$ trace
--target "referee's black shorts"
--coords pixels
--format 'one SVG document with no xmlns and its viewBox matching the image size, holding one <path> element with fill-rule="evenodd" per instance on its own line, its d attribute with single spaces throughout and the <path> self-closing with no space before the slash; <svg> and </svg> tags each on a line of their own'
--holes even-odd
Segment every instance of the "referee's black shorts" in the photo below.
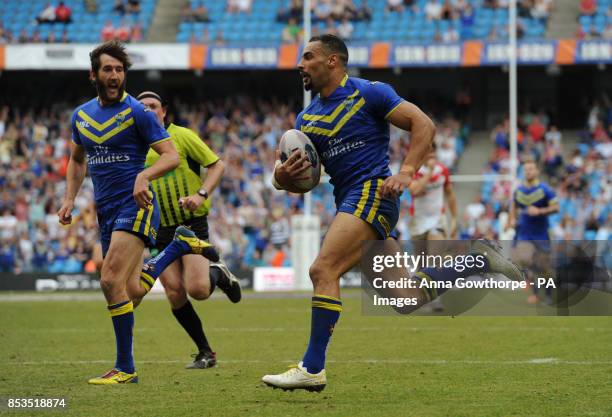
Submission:
<svg viewBox="0 0 612 417">
<path fill-rule="evenodd" d="M 209 234 L 207 216 L 202 216 L 198 217 L 194 217 L 183 222 L 183 226 L 188 226 L 196 235 L 200 239 L 209 241 Z M 174 225 L 170 226 L 164 226 L 160 227 L 155 247 L 159 251 L 161 251 L 167 247 L 173 240 L 175 231 L 179 225 Z"/>
</svg>

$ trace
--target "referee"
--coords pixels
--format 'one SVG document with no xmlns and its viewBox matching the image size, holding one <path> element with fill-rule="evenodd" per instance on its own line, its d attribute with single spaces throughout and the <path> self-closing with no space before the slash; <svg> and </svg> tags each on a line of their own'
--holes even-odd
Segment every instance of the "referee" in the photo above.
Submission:
<svg viewBox="0 0 612 417">
<path fill-rule="evenodd" d="M 166 128 L 179 154 L 180 162 L 179 167 L 151 183 L 158 199 L 161 215 L 161 225 L 155 249 L 161 251 L 172 241 L 176 227 L 181 225 L 188 226 L 200 239 L 209 240 L 207 217 L 211 204 L 209 197 L 220 182 L 225 166 L 223 162 L 192 130 L 169 123 Z M 223 263 L 211 263 L 204 257 L 197 255 L 186 255 L 171 264 L 160 276 L 174 316 L 196 344 L 199 353 L 193 355 L 194 361 L 187 365 L 187 369 L 200 369 L 212 367 L 216 364 L 216 354 L 212 350 L 205 335 L 201 321 L 186 294 L 197 300 L 206 300 L 218 286 L 234 304 L 241 300 L 241 290 L 238 280 Z M 164 125 L 167 107 L 163 99 L 156 92 L 146 91 L 138 95 L 137 99 L 149 110 L 155 114 L 160 124 Z M 145 165 L 150 166 L 160 157 L 153 149 L 148 152 Z M 203 181 L 200 174 L 201 166 L 208 169 Z"/>
</svg>

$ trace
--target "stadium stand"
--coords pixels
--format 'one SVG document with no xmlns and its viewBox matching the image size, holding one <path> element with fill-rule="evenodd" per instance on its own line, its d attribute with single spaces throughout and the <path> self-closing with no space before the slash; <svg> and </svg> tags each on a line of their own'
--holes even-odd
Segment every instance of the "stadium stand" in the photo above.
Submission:
<svg viewBox="0 0 612 417">
<path fill-rule="evenodd" d="M 481 0 L 459 0 L 454 2 L 438 0 L 417 0 L 400 2 L 400 7 L 389 7 L 387 0 L 350 0 L 335 2 L 313 1 L 314 22 L 313 33 L 337 31 L 352 41 L 363 42 L 378 40 L 415 42 L 454 41 L 469 39 L 503 40 L 507 38 L 508 11 L 506 1 L 492 2 Z M 54 42 L 58 41 L 82 43 L 99 42 L 103 28 L 136 27 L 140 33 L 137 38 L 145 39 L 151 24 L 157 0 L 132 0 L 136 6 L 125 0 L 96 2 L 76 0 L 62 2 L 71 10 L 71 23 L 37 23 L 36 18 L 49 7 L 55 9 L 59 4 L 38 0 L 27 2 L 9 0 L 0 2 L 0 23 L 5 36 L 0 36 L 0 42 Z M 184 4 L 176 38 L 176 42 L 214 42 L 220 39 L 227 44 L 266 44 L 282 42 L 284 30 L 290 17 L 301 23 L 301 2 L 297 0 L 244 0 L 240 1 L 204 0 L 191 0 Z M 551 11 L 549 0 L 525 1 L 519 3 L 519 35 L 530 40 L 544 37 L 548 15 Z M 598 0 L 595 14 L 580 16 L 581 30 L 588 34 L 594 32 L 603 35 L 611 18 L 609 11 L 610 0 Z"/>
<path fill-rule="evenodd" d="M 571 240 L 607 240 L 612 238 L 612 191 L 611 172 L 612 166 L 609 162 L 612 155 L 612 106 L 595 103 L 590 109 L 585 131 L 580 132 L 577 144 L 564 140 L 562 135 L 543 113 L 523 113 L 519 121 L 519 152 L 524 156 L 533 157 L 543 168 L 544 177 L 555 189 L 559 199 L 560 211 L 549 217 L 552 238 Z M 483 181 L 479 196 L 466 211 L 467 228 L 464 238 L 494 237 L 498 235 L 502 227 L 499 220 L 499 214 L 508 210 L 508 204 L 511 200 L 510 185 L 507 181 Z M 509 165 L 508 121 L 506 120 L 492 131 L 491 138 L 496 146 L 484 171 L 485 174 L 507 174 Z"/>
<path fill-rule="evenodd" d="M 438 0 L 423 0 L 405 1 L 398 7 L 388 7 L 387 0 L 352 0 L 332 3 L 322 0 L 313 2 L 313 33 L 329 32 L 329 18 L 336 31 L 344 19 L 351 21 L 352 29 L 350 35 L 351 41 L 372 41 L 377 40 L 420 42 L 467 39 L 490 39 L 493 33 L 495 39 L 507 39 L 508 16 L 507 1 L 493 2 L 478 0 L 461 0 L 453 2 Z M 282 0 L 253 0 L 251 12 L 230 12 L 224 1 L 202 0 L 190 0 L 183 13 L 184 19 L 180 24 L 176 38 L 177 42 L 202 41 L 204 34 L 211 34 L 211 41 L 221 34 L 228 43 L 279 43 L 289 18 L 301 21 L 301 2 Z M 548 16 L 552 10 L 550 0 L 528 1 L 520 1 L 518 26 L 520 35 L 527 39 L 544 38 Z M 207 12 L 208 21 L 193 21 L 192 15 L 203 6 Z M 448 33 L 456 33 L 456 36 L 443 36 Z M 434 7 L 430 4 L 437 4 L 441 7 Z"/>
<path fill-rule="evenodd" d="M 0 271 L 41 271 L 57 273 L 93 271 L 92 252 L 98 238 L 92 184 L 87 178 L 76 202 L 75 226 L 68 228 L 59 227 L 56 213 L 64 193 L 70 138 L 69 125 L 71 106 L 65 104 L 36 115 L 33 109 L 25 111 L 4 107 L 0 111 Z M 223 102 L 205 102 L 192 107 L 178 103 L 175 121 L 196 131 L 226 163 L 226 173 L 215 195 L 210 215 L 211 241 L 220 247 L 227 261 L 234 267 L 251 267 L 263 265 L 287 265 L 289 261 L 288 241 L 290 216 L 301 212 L 303 203 L 300 196 L 273 191 L 270 179 L 278 139 L 284 131 L 293 127 L 296 114 L 290 104 L 239 97 Z M 442 150 L 452 147 L 451 162 L 456 160 L 463 150 L 469 131 L 456 120 L 450 117 L 438 120 L 439 132 L 436 140 Z M 324 181 L 313 193 L 313 213 L 320 215 L 324 231 L 335 214 L 331 185 Z M 406 150 L 400 144 L 409 142 L 406 133 L 394 128 L 391 135 L 391 167 L 397 171 Z M 403 236 L 407 236 L 407 223 L 410 198 L 403 198 L 402 203 L 403 220 L 399 228 Z"/>
<path fill-rule="evenodd" d="M 0 24 L 5 35 L 0 37 L 1 42 L 3 37 L 6 43 L 15 43 L 59 41 L 82 43 L 95 43 L 100 41 L 102 29 L 107 22 L 111 22 L 115 28 L 123 24 L 129 26 L 130 33 L 134 27 L 141 32 L 140 38 L 145 37 L 150 26 L 154 12 L 157 0 L 118 0 L 124 7 L 117 10 L 112 1 L 99 1 L 94 4 L 80 0 L 66 0 L 62 3 L 71 10 L 71 22 L 67 23 L 59 22 L 38 23 L 36 17 L 49 6 L 56 8 L 60 2 L 49 3 L 45 0 L 18 1 L 9 0 L 0 2 Z"/>
<path fill-rule="evenodd" d="M 579 28 L 576 35 L 577 39 L 598 39 L 596 38 L 612 39 L 612 0 L 584 0 L 580 2 Z"/>
</svg>

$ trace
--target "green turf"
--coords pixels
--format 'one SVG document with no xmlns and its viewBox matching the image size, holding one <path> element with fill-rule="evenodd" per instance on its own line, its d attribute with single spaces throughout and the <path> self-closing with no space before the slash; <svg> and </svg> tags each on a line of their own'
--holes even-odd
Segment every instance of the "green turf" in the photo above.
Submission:
<svg viewBox="0 0 612 417">
<path fill-rule="evenodd" d="M 146 300 L 136 311 L 135 353 L 141 383 L 127 386 L 100 387 L 86 385 L 86 379 L 110 369 L 114 355 L 114 341 L 111 324 L 103 301 L 78 301 L 0 302 L 0 397 L 19 396 L 68 397 L 68 411 L 37 413 L 0 411 L 8 415 L 141 416 L 442 416 L 456 417 L 495 416 L 612 416 L 612 395 L 610 388 L 612 369 L 612 320 L 607 317 L 375 317 L 362 315 L 358 293 L 345 300 L 345 309 L 336 328 L 328 355 L 328 386 L 323 393 L 285 392 L 264 387 L 259 381 L 262 374 L 281 371 L 302 356 L 307 340 L 310 316 L 309 299 L 245 299 L 237 306 L 219 298 L 195 304 L 221 362 L 213 370 L 184 370 L 193 348 L 190 341 L 175 322 L 164 300 Z"/>
</svg>

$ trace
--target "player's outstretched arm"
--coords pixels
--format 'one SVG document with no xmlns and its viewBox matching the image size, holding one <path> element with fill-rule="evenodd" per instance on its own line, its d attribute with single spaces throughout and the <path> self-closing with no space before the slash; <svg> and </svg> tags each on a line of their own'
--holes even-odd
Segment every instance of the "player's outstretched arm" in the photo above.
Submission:
<svg viewBox="0 0 612 417">
<path fill-rule="evenodd" d="M 304 172 L 312 166 L 306 154 L 302 154 L 297 149 L 291 154 L 285 162 L 280 162 L 280 151 L 276 150 L 276 162 L 273 174 L 273 184 L 276 189 L 288 191 L 294 193 L 304 193 L 292 185 L 294 181 L 308 179 L 308 176 L 304 175 Z"/>
<path fill-rule="evenodd" d="M 155 143 L 151 146 L 160 156 L 158 160 L 151 166 L 140 172 L 136 178 L 134 186 L 133 195 L 137 205 L 141 208 L 145 208 L 152 204 L 152 194 L 150 193 L 149 186 L 150 181 L 158 178 L 175 169 L 180 164 L 179 156 L 174 145 L 170 139 Z"/>
<path fill-rule="evenodd" d="M 402 164 L 399 173 L 387 178 L 380 189 L 383 196 L 395 196 L 399 195 L 409 186 L 413 176 L 420 166 L 430 150 L 435 134 L 435 126 L 432 120 L 416 106 L 414 104 L 404 101 L 395 109 L 391 113 L 387 118 L 390 123 L 399 128 L 411 132 L 411 137 L 410 150 L 407 155 Z"/>
<path fill-rule="evenodd" d="M 86 164 L 85 151 L 83 146 L 71 143 L 71 155 L 67 166 L 66 187 L 66 193 L 61 207 L 58 212 L 59 222 L 64 225 L 69 225 L 72 221 L 72 217 L 71 213 L 74 206 L 74 201 L 84 179 L 87 169 Z"/>
</svg>

